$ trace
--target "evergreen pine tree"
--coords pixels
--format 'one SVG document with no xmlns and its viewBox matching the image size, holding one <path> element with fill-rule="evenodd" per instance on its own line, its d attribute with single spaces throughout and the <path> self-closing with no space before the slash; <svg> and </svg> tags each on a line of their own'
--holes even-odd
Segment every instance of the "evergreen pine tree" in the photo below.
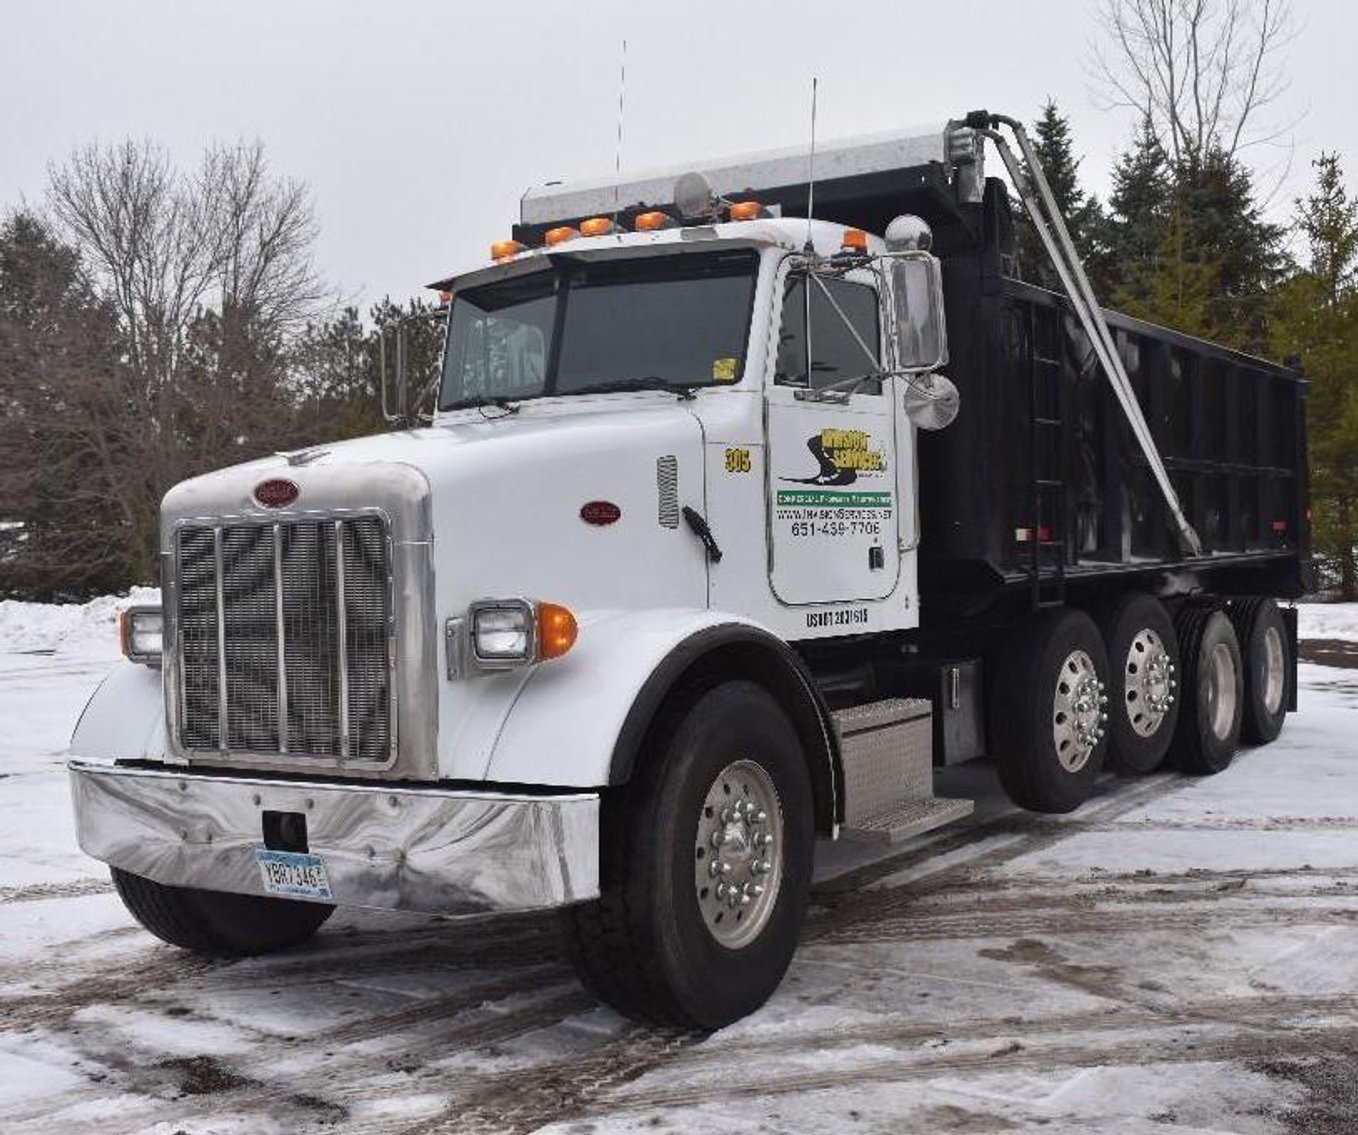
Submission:
<svg viewBox="0 0 1358 1135">
<path fill-rule="evenodd" d="M 1145 120 L 1131 148 L 1118 159 L 1112 174 L 1113 188 L 1102 234 L 1106 275 L 1103 283 L 1113 306 L 1129 308 L 1147 301 L 1159 258 L 1166 252 L 1165 243 L 1171 236 L 1173 178 L 1168 157 L 1150 121 Z"/>
<path fill-rule="evenodd" d="M 1299 356 L 1309 381 L 1308 400 L 1309 445 L 1314 547 L 1323 565 L 1331 568 L 1345 600 L 1358 600 L 1358 203 L 1348 197 L 1337 155 L 1323 155 L 1314 163 L 1318 176 L 1311 196 L 1298 202 L 1294 229 L 1306 242 L 1308 260 L 1277 289 L 1270 321 L 1270 341 L 1278 357 Z"/>
<path fill-rule="evenodd" d="M 1098 239 L 1101 228 L 1101 211 L 1098 201 L 1083 190 L 1079 181 L 1079 160 L 1074 156 L 1069 120 L 1060 113 L 1054 101 L 1049 99 L 1034 127 L 1034 147 L 1060 212 L 1069 230 L 1079 256 L 1090 271 L 1101 258 Z M 1021 278 L 1052 290 L 1061 290 L 1059 279 L 1033 226 L 1020 206 L 1016 211 L 1018 273 Z"/>
</svg>

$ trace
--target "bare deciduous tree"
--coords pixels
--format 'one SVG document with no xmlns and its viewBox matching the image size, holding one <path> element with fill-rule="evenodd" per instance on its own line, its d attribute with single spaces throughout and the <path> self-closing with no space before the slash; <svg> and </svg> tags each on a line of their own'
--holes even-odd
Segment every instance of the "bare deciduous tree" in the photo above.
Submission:
<svg viewBox="0 0 1358 1135">
<path fill-rule="evenodd" d="M 1131 107 L 1151 125 L 1164 148 L 1177 162 L 1189 154 L 1204 154 L 1214 147 L 1232 159 L 1246 146 L 1276 139 L 1281 132 L 1260 119 L 1288 88 L 1279 53 L 1291 37 L 1293 25 L 1291 0 L 1100 0 L 1100 18 L 1109 42 L 1094 47 L 1094 72 L 1111 105 Z"/>
<path fill-rule="evenodd" d="M 159 501 L 166 488 L 187 476 L 287 445 L 294 397 L 288 353 L 294 341 L 331 302 L 311 260 L 317 230 L 309 193 L 303 185 L 272 176 L 260 143 L 211 147 L 195 173 L 186 176 L 152 143 L 130 141 L 111 146 L 90 145 L 50 171 L 49 202 L 57 230 L 89 272 L 93 289 L 110 300 L 121 350 L 114 377 L 76 368 L 42 437 L 85 470 L 83 485 L 103 494 L 108 517 L 125 531 L 132 578 L 153 578 Z"/>
</svg>

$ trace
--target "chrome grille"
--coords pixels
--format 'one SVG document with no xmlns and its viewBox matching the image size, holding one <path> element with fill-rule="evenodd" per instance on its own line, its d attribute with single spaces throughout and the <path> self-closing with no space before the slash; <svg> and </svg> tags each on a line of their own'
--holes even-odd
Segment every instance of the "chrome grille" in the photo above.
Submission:
<svg viewBox="0 0 1358 1135">
<path fill-rule="evenodd" d="M 388 533 L 380 516 L 258 524 L 184 525 L 177 530 L 176 555 L 181 747 L 191 752 L 228 752 L 384 762 L 394 756 L 392 720 L 393 681 L 392 592 Z"/>
</svg>

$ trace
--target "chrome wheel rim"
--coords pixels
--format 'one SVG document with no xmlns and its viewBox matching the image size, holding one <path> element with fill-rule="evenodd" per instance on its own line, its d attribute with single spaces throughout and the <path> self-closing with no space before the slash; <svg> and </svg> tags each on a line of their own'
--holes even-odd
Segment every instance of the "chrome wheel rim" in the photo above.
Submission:
<svg viewBox="0 0 1358 1135">
<path fill-rule="evenodd" d="M 1086 651 L 1077 649 L 1067 656 L 1058 672 L 1052 707 L 1053 741 L 1058 761 L 1067 772 L 1075 773 L 1084 768 L 1103 736 L 1107 714 L 1104 710 L 1107 699 L 1092 658 Z"/>
<path fill-rule="evenodd" d="M 706 794 L 699 814 L 695 847 L 695 891 L 704 926 L 721 945 L 735 950 L 745 946 L 757 938 L 767 923 L 776 904 L 783 871 L 784 846 L 782 810 L 777 791 L 767 771 L 755 761 L 742 759 L 731 763 L 718 774 Z"/>
<path fill-rule="evenodd" d="M 1276 715 L 1281 707 L 1285 688 L 1285 653 L 1281 632 L 1275 627 L 1269 627 L 1264 634 L 1264 665 L 1263 702 L 1266 712 L 1271 716 Z"/>
<path fill-rule="evenodd" d="M 1175 700 L 1175 667 L 1161 637 L 1152 628 L 1142 628 L 1132 640 L 1124 665 L 1124 705 L 1132 731 L 1142 738 L 1151 737 L 1159 730 Z"/>
<path fill-rule="evenodd" d="M 1226 740 L 1230 734 L 1236 711 L 1237 698 L 1236 665 L 1228 645 L 1224 643 L 1217 643 L 1212 647 L 1208 661 L 1206 698 L 1210 727 L 1215 737 L 1220 740 Z"/>
</svg>

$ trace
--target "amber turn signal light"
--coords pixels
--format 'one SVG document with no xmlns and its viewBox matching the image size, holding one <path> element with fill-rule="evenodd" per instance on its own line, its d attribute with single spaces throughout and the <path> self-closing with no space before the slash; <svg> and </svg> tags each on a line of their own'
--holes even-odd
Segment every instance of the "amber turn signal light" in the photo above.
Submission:
<svg viewBox="0 0 1358 1135">
<path fill-rule="evenodd" d="M 557 658 L 570 651 L 578 636 L 578 625 L 572 612 L 562 605 L 546 602 L 539 602 L 536 607 L 536 638 L 539 657 L 544 660 Z"/>
</svg>

